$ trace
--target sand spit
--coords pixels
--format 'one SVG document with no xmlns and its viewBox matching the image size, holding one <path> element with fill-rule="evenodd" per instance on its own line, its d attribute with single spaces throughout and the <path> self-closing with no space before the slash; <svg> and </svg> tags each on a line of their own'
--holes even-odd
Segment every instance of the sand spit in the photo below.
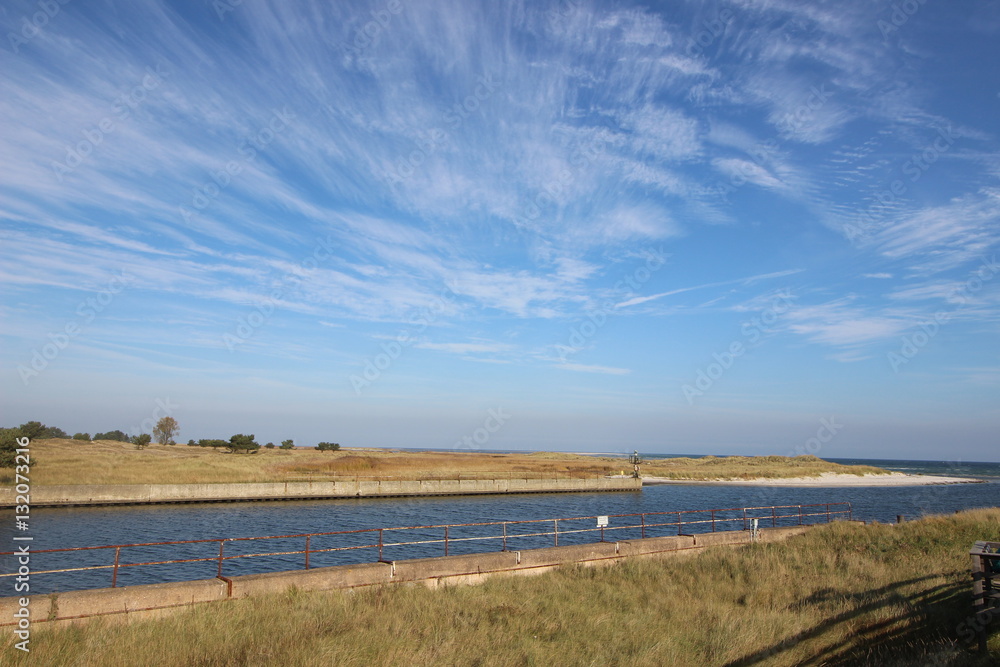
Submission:
<svg viewBox="0 0 1000 667">
<path fill-rule="evenodd" d="M 697 484 L 794 487 L 874 487 L 935 485 L 977 483 L 984 483 L 984 480 L 972 478 L 950 477 L 931 475 L 918 475 L 895 472 L 890 474 L 880 475 L 859 475 L 836 473 L 824 473 L 814 477 L 737 479 L 717 480 L 680 480 L 658 477 L 643 477 L 643 485 L 668 484 Z"/>
</svg>

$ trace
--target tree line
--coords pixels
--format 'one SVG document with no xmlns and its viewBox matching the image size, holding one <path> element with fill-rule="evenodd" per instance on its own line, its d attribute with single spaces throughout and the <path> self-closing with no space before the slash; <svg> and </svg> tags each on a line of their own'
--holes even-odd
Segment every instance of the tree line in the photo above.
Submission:
<svg viewBox="0 0 1000 667">
<path fill-rule="evenodd" d="M 102 440 L 132 443 L 137 449 L 143 449 L 155 439 L 156 443 L 163 445 L 176 445 L 175 437 L 179 432 L 179 423 L 172 417 L 167 416 L 160 419 L 154 428 L 152 435 L 144 433 L 130 436 L 120 430 L 114 430 L 102 433 L 95 433 L 92 438 L 89 433 L 77 432 L 70 439 L 86 442 Z M 27 438 L 31 441 L 59 438 L 69 439 L 69 434 L 57 427 L 51 427 L 37 421 L 29 421 L 17 427 L 11 428 L 0 428 L 0 467 L 14 467 L 15 453 L 18 438 Z M 189 440 L 187 444 L 193 446 L 223 448 L 230 453 L 257 453 L 262 447 L 257 443 L 253 434 L 234 434 L 229 440 L 211 439 Z M 321 451 L 336 451 L 340 449 L 340 443 L 320 442 L 315 448 Z M 294 449 L 295 445 L 292 439 L 282 440 L 279 448 L 286 450 Z M 263 448 L 275 449 L 274 443 L 268 442 Z"/>
</svg>

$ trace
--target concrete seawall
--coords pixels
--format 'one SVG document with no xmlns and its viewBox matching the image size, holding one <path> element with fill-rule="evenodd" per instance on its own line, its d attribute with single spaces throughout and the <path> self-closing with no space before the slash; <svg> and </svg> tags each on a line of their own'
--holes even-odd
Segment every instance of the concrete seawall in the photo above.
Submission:
<svg viewBox="0 0 1000 667">
<path fill-rule="evenodd" d="M 723 532 L 553 547 L 532 550 L 510 551 L 317 568 L 308 570 L 249 575 L 183 582 L 80 591 L 31 597 L 29 608 L 32 625 L 77 623 L 100 617 L 118 621 L 159 616 L 199 603 L 221 603 L 229 600 L 282 592 L 293 586 L 310 591 L 345 589 L 376 585 L 421 584 L 429 587 L 479 583 L 491 576 L 519 576 L 542 573 L 565 565 L 608 565 L 631 557 L 677 557 L 695 554 L 707 547 L 744 545 L 750 542 L 750 533 L 746 531 Z M 806 532 L 809 526 L 760 529 L 759 542 L 773 542 Z M 19 607 L 18 598 L 0 598 L 0 626 L 10 626 Z"/>
<path fill-rule="evenodd" d="M 561 479 L 515 479 L 480 480 L 423 480 L 401 481 L 355 480 L 323 482 L 226 483 L 216 484 L 139 484 L 34 486 L 31 491 L 31 507 L 89 505 L 246 501 L 320 499 L 441 495 L 476 495 L 480 494 L 641 491 L 641 480 L 629 478 Z M 12 508 L 15 504 L 14 488 L 0 489 L 0 508 Z"/>
</svg>

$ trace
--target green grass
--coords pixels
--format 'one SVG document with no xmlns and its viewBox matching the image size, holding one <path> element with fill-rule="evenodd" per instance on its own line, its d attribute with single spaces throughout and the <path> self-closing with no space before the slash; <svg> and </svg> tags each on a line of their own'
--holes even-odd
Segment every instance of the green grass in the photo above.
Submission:
<svg viewBox="0 0 1000 667">
<path fill-rule="evenodd" d="M 895 526 L 834 523 L 780 543 L 717 548 L 689 558 L 632 560 L 605 568 L 569 567 L 535 577 L 491 579 L 481 586 L 428 589 L 418 586 L 369 588 L 351 592 L 309 593 L 292 590 L 285 594 L 197 607 L 168 618 L 115 625 L 100 621 L 79 628 L 49 629 L 35 627 L 31 656 L 18 655 L 6 638 L 0 653 L 11 664 L 102 666 L 149 665 L 530 665 L 986 665 L 1000 662 L 1000 639 L 994 631 L 988 656 L 975 655 L 959 625 L 970 616 L 969 549 L 974 541 L 1000 537 L 1000 508 L 925 519 Z"/>
</svg>

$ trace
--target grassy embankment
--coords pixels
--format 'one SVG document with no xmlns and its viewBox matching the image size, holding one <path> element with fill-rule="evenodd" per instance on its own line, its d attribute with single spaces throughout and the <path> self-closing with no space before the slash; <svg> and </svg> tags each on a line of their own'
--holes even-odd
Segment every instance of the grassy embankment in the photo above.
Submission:
<svg viewBox="0 0 1000 667">
<path fill-rule="evenodd" d="M 968 550 L 975 540 L 1000 538 L 1000 508 L 915 521 L 896 526 L 834 523 L 781 543 L 716 548 L 691 558 L 629 561 L 604 568 L 569 567 L 535 577 L 492 579 L 476 587 L 382 587 L 346 592 L 310 593 L 298 591 L 193 608 L 168 618 L 115 625 L 100 621 L 76 628 L 34 630 L 31 656 L 20 655 L 5 637 L 0 650 L 9 664 L 102 666 L 141 665 L 537 665 L 988 665 L 1000 661 L 1000 637 L 994 630 L 988 656 L 977 656 L 968 626 L 971 608 Z"/>
<path fill-rule="evenodd" d="M 740 457 L 719 457 L 711 456 L 695 459 L 688 458 L 654 459 L 642 466 L 642 475 L 682 480 L 701 480 L 705 481 L 739 479 L 809 477 L 828 472 L 861 475 L 888 474 L 886 470 L 870 466 L 846 466 L 826 461 L 810 455 L 796 457 L 774 456 Z"/>
<path fill-rule="evenodd" d="M 277 482 L 350 478 L 419 479 L 485 479 L 497 477 L 594 477 L 631 471 L 625 459 L 560 453 L 500 454 L 461 451 L 439 452 L 405 452 L 387 449 L 349 449 L 336 452 L 321 452 L 311 448 L 294 450 L 264 449 L 254 455 L 234 454 L 200 447 L 151 445 L 140 451 L 130 444 L 110 441 L 84 442 L 62 439 L 33 441 L 31 480 L 35 485 L 84 484 Z M 810 456 L 795 457 L 765 456 L 659 460 L 642 466 L 643 475 L 695 480 L 814 476 L 824 472 L 875 474 L 886 471 L 865 466 L 842 466 Z M 3 477 L 12 471 L 0 471 L 0 484 L 8 480 Z"/>
</svg>

